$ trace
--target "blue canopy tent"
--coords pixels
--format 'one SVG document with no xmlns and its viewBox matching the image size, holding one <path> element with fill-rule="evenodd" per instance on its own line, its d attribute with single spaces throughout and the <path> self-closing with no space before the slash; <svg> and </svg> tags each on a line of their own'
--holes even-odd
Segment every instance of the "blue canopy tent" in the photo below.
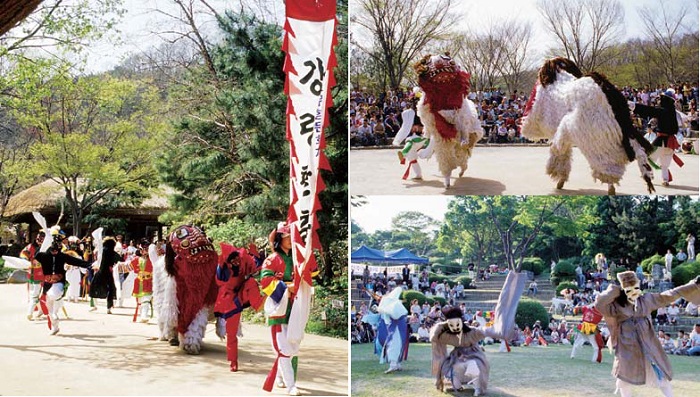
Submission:
<svg viewBox="0 0 700 397">
<path fill-rule="evenodd" d="M 351 253 L 351 262 L 378 262 L 390 264 L 428 264 L 430 260 L 415 255 L 408 250 L 404 248 L 396 250 L 384 251 L 370 248 L 362 245 L 359 249 Z"/>
</svg>

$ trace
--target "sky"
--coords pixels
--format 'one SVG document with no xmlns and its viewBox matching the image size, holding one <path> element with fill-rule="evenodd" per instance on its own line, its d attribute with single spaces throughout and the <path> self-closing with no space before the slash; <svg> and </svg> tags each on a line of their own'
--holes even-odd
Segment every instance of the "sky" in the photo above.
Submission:
<svg viewBox="0 0 700 397">
<path fill-rule="evenodd" d="M 155 32 L 163 32 L 175 28 L 171 19 L 156 10 L 179 16 L 179 8 L 170 0 L 123 0 L 127 12 L 117 27 L 120 32 L 120 38 L 121 44 L 115 45 L 107 40 L 96 43 L 88 48 L 88 70 L 95 72 L 107 71 L 115 67 L 131 54 L 143 52 L 164 42 Z M 284 0 L 210 0 L 207 2 L 219 12 L 229 9 L 239 10 L 242 4 L 248 5 L 254 9 L 266 9 L 275 14 L 272 18 L 279 23 L 284 20 Z M 216 21 L 211 17 L 202 13 L 204 30 L 216 31 Z"/>
<path fill-rule="evenodd" d="M 529 20 L 533 27 L 533 39 L 530 43 L 530 49 L 535 55 L 533 60 L 536 65 L 546 57 L 546 50 L 556 45 L 555 41 L 548 32 L 543 24 L 543 20 L 536 7 L 537 0 L 453 0 L 453 11 L 462 16 L 457 25 L 457 30 L 473 30 L 480 33 L 487 24 L 504 20 L 517 15 L 517 20 Z M 625 12 L 625 33 L 621 40 L 644 36 L 642 23 L 637 10 L 644 6 L 656 8 L 660 2 L 671 9 L 670 15 L 675 15 L 674 11 L 685 3 L 691 11 L 685 22 L 694 24 L 697 31 L 698 27 L 698 0 L 620 0 Z M 357 6 L 359 0 L 351 0 L 351 14 L 353 7 Z M 354 33 L 354 37 L 363 41 L 367 39 Z"/>
<path fill-rule="evenodd" d="M 367 204 L 360 207 L 350 207 L 350 213 L 351 219 L 360 226 L 368 233 L 372 233 L 378 230 L 389 230 L 391 227 L 391 219 L 400 212 L 405 211 L 419 211 L 439 221 L 444 220 L 444 215 L 451 197 L 442 195 L 426 196 L 366 196 Z"/>
</svg>

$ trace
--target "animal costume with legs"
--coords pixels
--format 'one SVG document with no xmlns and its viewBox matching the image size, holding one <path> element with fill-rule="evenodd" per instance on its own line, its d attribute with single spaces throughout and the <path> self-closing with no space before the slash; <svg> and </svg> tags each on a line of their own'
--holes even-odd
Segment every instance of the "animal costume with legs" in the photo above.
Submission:
<svg viewBox="0 0 700 397">
<path fill-rule="evenodd" d="M 252 276 L 260 270 L 253 256 L 245 248 L 237 248 L 227 243 L 220 243 L 221 252 L 217 269 L 216 278 L 219 287 L 217 299 L 214 308 L 215 315 L 225 321 L 227 348 L 227 358 L 230 363 L 230 368 L 232 372 L 238 371 L 238 335 L 241 313 L 245 308 L 252 307 L 256 312 L 261 308 L 264 302 L 258 282 Z"/>
<path fill-rule="evenodd" d="M 191 225 L 184 225 L 176 228 L 167 239 L 165 256 L 162 264 L 154 263 L 154 272 L 158 273 L 154 279 L 154 294 L 158 292 L 158 321 L 161 340 L 169 340 L 171 345 L 178 346 L 188 354 L 200 354 L 202 343 L 210 313 L 212 313 L 218 290 L 216 283 L 217 254 L 212 244 L 203 231 Z"/>
<path fill-rule="evenodd" d="M 656 148 L 656 151 L 650 156 L 652 160 L 660 162 L 663 183 L 666 187 L 673 179 L 669 169 L 672 160 L 681 168 L 684 164 L 681 159 L 675 154 L 675 150 L 681 147 L 676 138 L 679 128 L 674 99 L 666 95 L 660 95 L 660 107 L 656 107 L 631 103 L 630 106 L 635 114 L 644 117 L 653 117 L 658 120 L 656 137 L 652 143 Z"/>
<path fill-rule="evenodd" d="M 442 310 L 447 320 L 435 324 L 430 330 L 430 340 L 432 344 L 432 373 L 436 378 L 436 386 L 438 390 L 444 391 L 444 381 L 450 382 L 456 392 L 466 385 L 474 386 L 474 396 L 482 395 L 487 390 L 490 367 L 483 351 L 479 345 L 480 341 L 488 337 L 496 339 L 509 339 L 513 332 L 515 315 L 519 300 L 524 289 L 528 274 L 524 273 L 509 272 L 500 295 L 493 318 L 493 326 L 470 327 L 467 323 L 462 320 L 462 311 L 457 307 L 447 306 Z M 448 344 L 455 347 L 448 356 L 447 351 Z"/>
<path fill-rule="evenodd" d="M 650 293 L 642 294 L 639 280 L 633 271 L 625 271 L 617 275 L 620 285 L 612 284 L 596 299 L 594 306 L 604 317 L 610 332 L 610 339 L 609 343 L 615 354 L 612 370 L 613 376 L 617 379 L 616 385 L 622 397 L 631 397 L 632 385 L 651 385 L 658 386 L 666 397 L 672 396 L 671 384 L 672 372 L 669 360 L 655 333 L 651 313 L 658 308 L 668 305 L 681 297 L 696 304 L 700 302 L 700 276 L 687 284 L 661 293 Z"/>
<path fill-rule="evenodd" d="M 419 78 L 418 82 L 421 89 L 424 93 L 417 106 L 417 113 L 424 125 L 424 137 L 430 140 L 428 147 L 419 151 L 418 155 L 422 158 L 429 158 L 434 151 L 437 158 L 440 171 L 444 179 L 444 187 L 450 188 L 452 171 L 459 167 L 460 171 L 459 176 L 462 177 L 467 168 L 468 159 L 472 154 L 472 150 L 483 134 L 483 130 L 479 121 L 474 104 L 466 97 L 469 91 L 469 74 L 465 72 L 447 55 L 426 56 L 414 66 Z"/>
<path fill-rule="evenodd" d="M 574 359 L 576 352 L 585 342 L 589 342 L 594 349 L 591 361 L 601 363 L 602 361 L 602 350 L 604 346 L 603 339 L 598 326 L 603 316 L 595 307 L 583 306 L 582 311 L 583 315 L 582 319 L 582 323 L 577 326 L 575 330 L 576 332 L 570 357 Z"/>
<path fill-rule="evenodd" d="M 532 140 L 549 139 L 551 143 L 549 159 L 546 166 L 546 173 L 557 182 L 557 189 L 561 189 L 568 180 L 571 168 L 573 146 L 577 146 L 589 163 L 594 179 L 608 184 L 608 194 L 615 195 L 615 184 L 619 184 L 628 163 L 636 158 L 639 169 L 650 193 L 655 192 L 652 183 L 653 174 L 647 155 L 653 151 L 653 147 L 633 125 L 626 99 L 604 75 L 594 72 L 585 76 L 572 61 L 564 58 L 555 58 L 545 62 L 539 71 L 538 78 L 525 108 L 521 131 L 522 135 Z"/>
</svg>

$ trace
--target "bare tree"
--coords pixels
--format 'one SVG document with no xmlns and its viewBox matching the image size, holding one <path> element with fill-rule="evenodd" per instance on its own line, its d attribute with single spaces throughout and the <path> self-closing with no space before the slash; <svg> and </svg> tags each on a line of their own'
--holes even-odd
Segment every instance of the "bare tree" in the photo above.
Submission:
<svg viewBox="0 0 700 397">
<path fill-rule="evenodd" d="M 679 42 L 683 34 L 687 30 L 684 25 L 684 21 L 688 15 L 689 10 L 687 4 L 683 4 L 674 13 L 670 8 L 669 3 L 659 0 L 656 7 L 644 6 L 638 10 L 639 15 L 644 25 L 648 38 L 653 42 L 653 50 L 658 54 L 652 57 L 652 61 L 663 70 L 668 82 L 676 82 L 678 79 L 677 70 L 680 63 L 681 51 L 679 51 Z"/>
<path fill-rule="evenodd" d="M 371 37 L 371 45 L 359 39 L 357 35 L 353 35 L 353 44 L 378 61 L 387 72 L 390 84 L 394 89 L 400 85 L 408 67 L 432 41 L 444 38 L 455 22 L 455 16 L 449 12 L 452 0 L 359 0 L 359 11 L 351 17 L 351 22 L 356 26 L 364 29 Z M 381 51 L 375 51 L 374 47 L 378 47 Z"/>
<path fill-rule="evenodd" d="M 532 65 L 531 54 L 528 50 L 529 45 L 532 38 L 532 26 L 530 22 L 511 19 L 501 23 L 498 31 L 500 38 L 502 49 L 501 53 L 502 57 L 502 62 L 497 62 L 496 65 L 505 83 L 507 90 L 511 92 L 520 89 L 527 71 Z"/>
<path fill-rule="evenodd" d="M 544 18 L 546 26 L 551 33 L 555 35 L 561 47 L 557 51 L 563 51 L 565 56 L 571 59 L 584 71 L 591 71 L 596 69 L 612 56 L 611 51 L 622 36 L 624 17 L 624 11 L 620 2 L 615 0 L 539 0 L 537 4 L 539 11 Z"/>
</svg>

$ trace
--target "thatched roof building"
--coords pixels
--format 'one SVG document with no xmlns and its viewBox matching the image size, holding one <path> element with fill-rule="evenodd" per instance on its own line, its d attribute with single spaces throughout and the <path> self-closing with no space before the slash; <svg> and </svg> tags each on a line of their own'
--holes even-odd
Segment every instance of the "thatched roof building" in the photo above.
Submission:
<svg viewBox="0 0 700 397">
<path fill-rule="evenodd" d="M 31 235 L 39 228 L 32 215 L 33 210 L 39 212 L 46 218 L 49 225 L 55 224 L 60 216 L 60 207 L 59 202 L 65 195 L 63 187 L 53 180 L 48 180 L 28 188 L 11 197 L 6 207 L 3 218 L 13 223 L 25 223 L 29 225 Z M 109 211 L 105 215 L 114 218 L 124 219 L 127 223 L 126 239 L 146 237 L 160 231 L 164 225 L 158 222 L 158 217 L 170 208 L 166 197 L 173 192 L 170 188 L 160 186 L 150 197 L 146 199 L 138 206 L 125 206 Z M 66 208 L 61 223 L 65 224 L 70 211 Z M 86 232 L 90 225 L 82 225 L 81 230 Z"/>
</svg>

